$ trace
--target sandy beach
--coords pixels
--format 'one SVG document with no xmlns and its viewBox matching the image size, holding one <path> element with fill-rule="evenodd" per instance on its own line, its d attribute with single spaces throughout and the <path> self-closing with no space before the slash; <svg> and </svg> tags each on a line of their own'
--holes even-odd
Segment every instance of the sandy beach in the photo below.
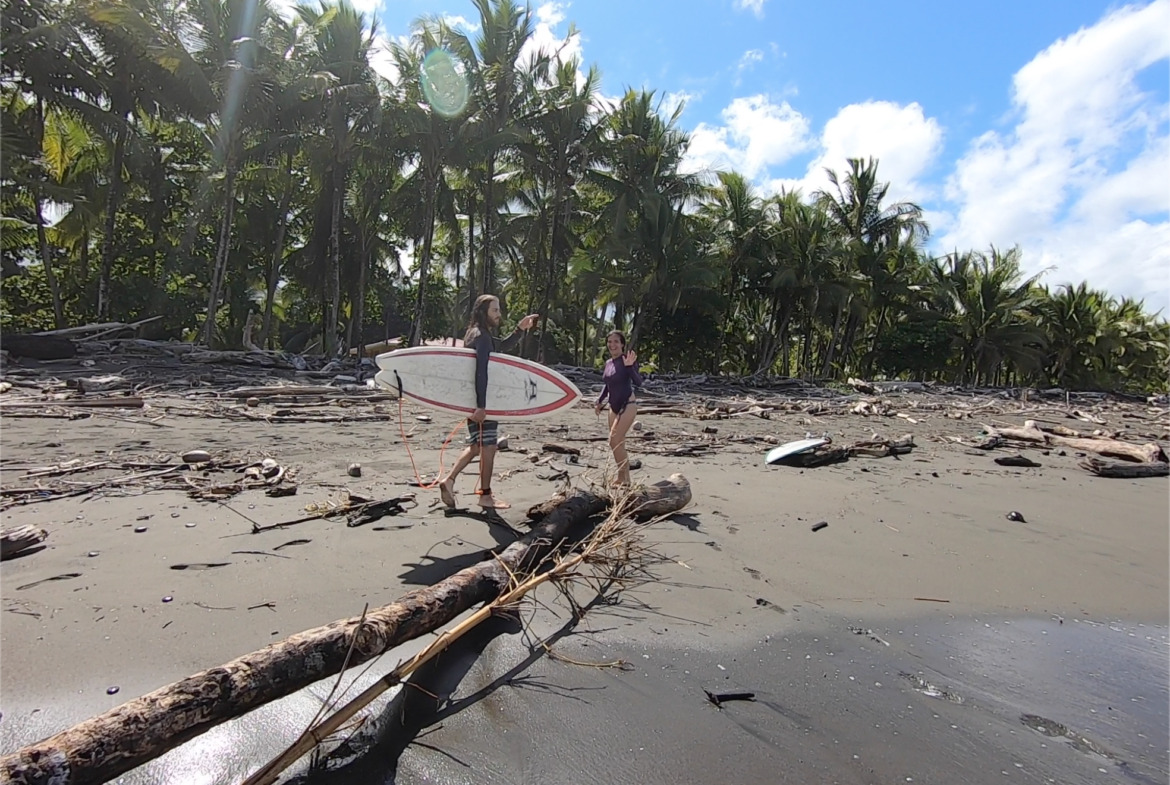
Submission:
<svg viewBox="0 0 1170 785">
<path fill-rule="evenodd" d="M 1165 782 L 1169 776 L 1170 504 L 1167 479 L 1103 479 L 1084 471 L 1074 450 L 1026 450 L 1040 468 L 1005 468 L 972 446 L 981 425 L 1022 426 L 1014 400 L 995 412 L 956 421 L 930 409 L 905 418 L 785 413 L 706 420 L 676 413 L 644 414 L 630 444 L 638 483 L 682 473 L 692 485 L 693 505 L 644 531 L 660 559 L 646 583 L 623 593 L 618 604 L 596 603 L 576 626 L 551 588 L 524 615 L 525 629 L 493 621 L 417 678 L 439 698 L 393 693 L 377 705 L 348 759 L 294 776 L 310 782 L 650 782 L 1029 783 Z M 279 499 L 252 488 L 222 501 L 202 501 L 145 480 L 3 510 L 5 529 L 31 523 L 50 532 L 43 548 L 4 562 L 0 574 L 0 751 L 6 754 L 120 703 L 288 636 L 390 602 L 412 588 L 437 582 L 525 531 L 525 511 L 567 483 L 584 484 L 605 471 L 604 427 L 585 403 L 563 417 L 503 428 L 512 449 L 499 455 L 494 489 L 513 505 L 495 525 L 473 514 L 444 514 L 435 491 L 418 490 L 394 402 L 362 407 L 371 421 L 278 423 L 181 415 L 161 393 L 140 410 L 114 410 L 81 419 L 3 416 L 3 486 L 21 487 L 28 471 L 75 459 L 162 465 L 193 448 L 245 464 L 269 456 L 290 473 L 299 492 Z M 234 783 L 292 740 L 332 685 L 325 682 L 202 735 L 119 782 Z M 809 468 L 764 465 L 769 443 L 827 431 L 836 443 L 913 434 L 912 453 Z M 335 517 L 252 534 L 251 528 L 305 516 L 307 505 L 338 501 L 347 489 L 376 500 L 417 492 L 415 508 L 356 528 Z M 419 474 L 433 477 L 453 419 L 406 404 L 401 417 Z M 1094 411 L 1124 437 L 1166 426 L 1142 404 L 1104 404 Z M 581 448 L 579 463 L 530 461 L 547 441 Z M 1028 419 L 1085 428 L 1055 404 L 1029 407 Z M 712 705 L 703 691 L 752 691 L 756 700 Z M 414 650 L 388 653 L 360 678 L 368 682 Z M 698 455 L 666 455 L 664 445 L 709 443 Z M 128 474 L 112 469 L 76 476 L 86 482 Z M 552 634 L 556 660 L 531 644 Z M 472 472 L 456 488 L 471 504 Z"/>
</svg>

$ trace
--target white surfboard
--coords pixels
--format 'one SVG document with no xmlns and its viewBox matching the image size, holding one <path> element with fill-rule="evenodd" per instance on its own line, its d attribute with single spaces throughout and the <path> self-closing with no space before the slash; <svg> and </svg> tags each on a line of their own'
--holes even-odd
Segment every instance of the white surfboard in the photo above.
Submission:
<svg viewBox="0 0 1170 785">
<path fill-rule="evenodd" d="M 790 456 L 810 451 L 830 442 L 824 438 L 808 438 L 791 442 L 775 447 L 766 454 L 765 459 L 766 464 L 774 464 Z"/>
<path fill-rule="evenodd" d="M 380 370 L 375 376 L 375 384 L 396 392 L 400 389 L 403 397 L 439 411 L 468 415 L 476 409 L 474 382 L 476 353 L 473 349 L 421 346 L 397 350 L 378 355 L 375 360 Z M 531 420 L 549 416 L 575 404 L 582 397 L 579 389 L 564 376 L 538 363 L 504 354 L 492 353 L 489 360 L 486 417 L 492 420 Z"/>
</svg>

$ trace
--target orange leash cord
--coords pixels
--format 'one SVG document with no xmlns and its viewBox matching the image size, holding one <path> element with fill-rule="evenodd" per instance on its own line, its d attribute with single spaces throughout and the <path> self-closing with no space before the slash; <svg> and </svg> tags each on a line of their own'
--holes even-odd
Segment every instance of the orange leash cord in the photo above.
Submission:
<svg viewBox="0 0 1170 785">
<path fill-rule="evenodd" d="M 443 479 L 443 457 L 448 444 L 454 435 L 464 424 L 467 420 L 461 420 L 449 433 L 443 443 L 440 451 L 439 468 L 435 481 L 430 484 L 425 484 L 418 472 L 404 427 L 403 406 L 403 400 L 401 394 L 398 399 L 398 407 L 400 434 L 405 447 L 419 488 L 423 490 L 429 490 L 438 486 Z"/>
</svg>

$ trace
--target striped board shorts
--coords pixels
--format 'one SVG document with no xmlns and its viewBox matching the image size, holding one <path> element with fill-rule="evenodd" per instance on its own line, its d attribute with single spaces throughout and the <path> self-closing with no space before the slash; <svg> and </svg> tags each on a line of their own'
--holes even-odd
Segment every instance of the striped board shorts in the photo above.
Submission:
<svg viewBox="0 0 1170 785">
<path fill-rule="evenodd" d="M 467 424 L 469 434 L 467 444 L 471 445 L 496 446 L 498 438 L 498 421 L 486 420 L 481 423 L 477 423 L 469 420 Z"/>
</svg>

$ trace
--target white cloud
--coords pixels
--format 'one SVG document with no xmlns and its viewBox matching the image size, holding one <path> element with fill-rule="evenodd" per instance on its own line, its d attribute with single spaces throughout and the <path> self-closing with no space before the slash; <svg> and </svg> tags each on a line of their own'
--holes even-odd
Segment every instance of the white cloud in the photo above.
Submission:
<svg viewBox="0 0 1170 785">
<path fill-rule="evenodd" d="M 474 33 L 481 29 L 479 24 L 470 21 L 461 15 L 454 15 L 448 14 L 443 16 L 443 21 L 453 28 L 462 30 L 465 33 Z"/>
<path fill-rule="evenodd" d="M 391 55 L 390 46 L 390 39 L 382 33 L 377 33 L 370 51 L 369 60 L 371 67 L 375 73 L 392 82 L 397 83 L 399 76 L 399 71 Z M 408 36 L 400 36 L 396 39 L 402 44 L 408 44 Z"/>
<path fill-rule="evenodd" d="M 563 63 L 575 59 L 580 63 L 584 63 L 581 35 L 576 32 L 568 36 L 559 35 L 555 29 L 565 21 L 565 5 L 558 2 L 546 2 L 535 9 L 537 19 L 532 36 L 525 44 L 521 51 L 519 58 L 521 62 L 526 62 L 541 52 L 551 55 L 557 55 L 557 59 Z M 577 78 L 578 86 L 584 83 L 584 73 L 579 66 Z"/>
<path fill-rule="evenodd" d="M 749 10 L 758 18 L 764 18 L 764 6 L 767 0 L 735 0 L 734 7 L 738 10 Z"/>
<path fill-rule="evenodd" d="M 377 20 L 384 4 L 384 0 L 351 0 L 353 7 L 358 11 L 366 15 L 367 22 Z"/>
<path fill-rule="evenodd" d="M 737 65 L 737 70 L 741 71 L 752 66 L 756 63 L 761 62 L 764 58 L 763 50 L 755 49 L 746 50 L 740 58 Z"/>
<path fill-rule="evenodd" d="M 870 101 L 844 107 L 826 123 L 819 139 L 819 151 L 802 179 L 773 179 L 762 183 L 762 190 L 769 193 L 799 189 L 808 198 L 817 190 L 829 188 L 829 183 L 825 169 L 831 168 L 840 174 L 847 170 L 847 158 L 877 159 L 879 180 L 890 183 L 889 201 L 909 200 L 921 203 L 931 193 L 921 180 L 942 150 L 943 129 L 935 119 L 926 117 L 922 107 L 916 102 L 905 106 L 883 101 Z"/>
<path fill-rule="evenodd" d="M 684 90 L 665 93 L 662 98 L 660 112 L 664 117 L 669 119 L 680 106 L 684 106 L 683 111 L 684 115 L 686 110 L 684 104 L 688 106 L 701 99 L 701 93 L 691 93 Z"/>
<path fill-rule="evenodd" d="M 773 103 L 764 94 L 734 99 L 721 113 L 724 125 L 716 127 L 702 122 L 692 132 L 685 167 L 688 171 L 701 171 L 707 169 L 734 169 L 753 180 L 766 173 L 768 167 L 779 164 L 808 149 L 812 143 L 807 119 L 786 102 Z"/>
<path fill-rule="evenodd" d="M 1141 71 L 1170 57 L 1170 0 L 1158 0 L 1143 7 L 1122 7 L 1095 24 L 1049 46 L 1016 73 L 1013 82 L 1014 127 L 1005 132 L 989 131 L 974 141 L 957 164 L 946 194 L 956 203 L 954 226 L 939 242 L 945 248 L 1021 247 L 1026 270 L 1033 273 L 1052 265 L 1057 269 L 1044 278 L 1050 283 L 1087 281 L 1114 294 L 1144 297 L 1156 308 L 1167 305 L 1167 272 L 1170 268 L 1170 196 L 1164 174 L 1170 170 L 1170 144 L 1166 129 L 1170 111 L 1157 97 L 1142 93 L 1136 78 Z"/>
</svg>

